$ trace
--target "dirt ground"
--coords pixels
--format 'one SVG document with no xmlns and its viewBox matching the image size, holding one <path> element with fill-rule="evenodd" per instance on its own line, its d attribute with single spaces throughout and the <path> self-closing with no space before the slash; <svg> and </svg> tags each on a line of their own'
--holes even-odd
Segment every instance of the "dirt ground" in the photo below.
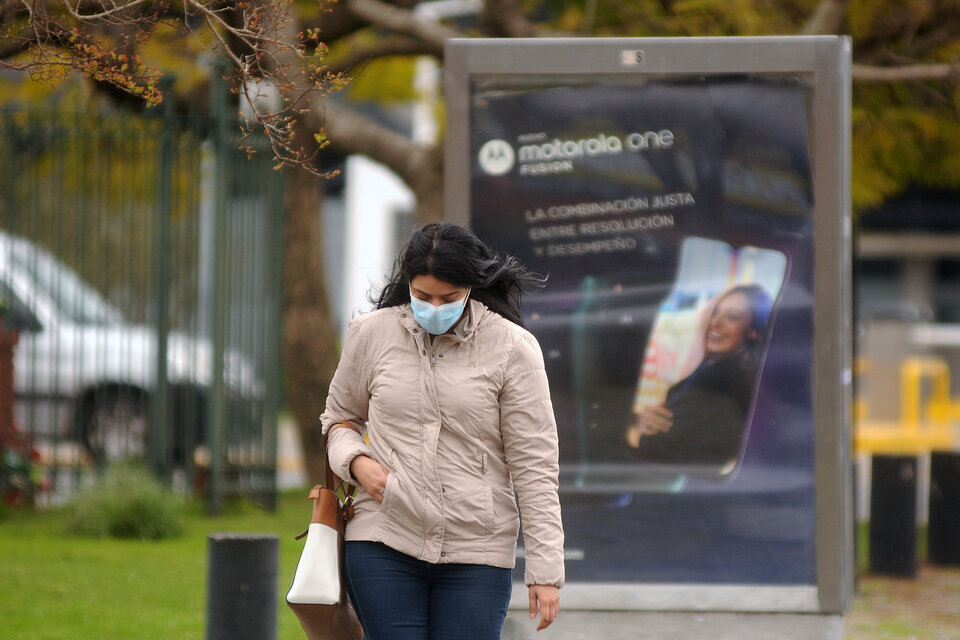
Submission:
<svg viewBox="0 0 960 640">
<path fill-rule="evenodd" d="M 946 568 L 921 565 L 916 578 L 898 578 L 864 575 L 859 578 L 852 611 L 846 617 L 846 639 L 851 640 L 960 640 L 960 567 Z"/>
</svg>

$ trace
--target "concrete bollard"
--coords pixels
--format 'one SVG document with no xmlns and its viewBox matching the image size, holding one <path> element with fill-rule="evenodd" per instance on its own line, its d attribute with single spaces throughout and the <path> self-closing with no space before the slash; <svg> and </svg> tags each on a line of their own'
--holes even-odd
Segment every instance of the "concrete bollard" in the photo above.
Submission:
<svg viewBox="0 0 960 640">
<path fill-rule="evenodd" d="M 960 452 L 931 452 L 928 528 L 928 560 L 931 564 L 946 566 L 960 566 Z"/>
<path fill-rule="evenodd" d="M 912 456 L 874 455 L 872 459 L 870 510 L 869 547 L 870 569 L 872 573 L 905 577 L 914 577 L 917 571 L 916 550 L 917 488 L 917 458 Z"/>
<path fill-rule="evenodd" d="M 266 534 L 221 534 L 210 534 L 208 541 L 206 640 L 275 640 L 277 632 L 279 542 L 277 536 Z"/>
</svg>

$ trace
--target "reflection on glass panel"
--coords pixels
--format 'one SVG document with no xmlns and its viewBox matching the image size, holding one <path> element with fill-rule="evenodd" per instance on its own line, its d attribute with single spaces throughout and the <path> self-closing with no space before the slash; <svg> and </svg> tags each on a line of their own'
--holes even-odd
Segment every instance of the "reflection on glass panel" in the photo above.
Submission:
<svg viewBox="0 0 960 640">
<path fill-rule="evenodd" d="M 561 491 L 569 549 L 578 559 L 567 564 L 569 580 L 731 584 L 811 584 L 815 582 L 814 433 L 811 383 L 813 351 L 813 193 L 809 151 L 808 85 L 796 78 L 732 76 L 649 80 L 639 84 L 588 82 L 563 86 L 497 86 L 494 78 L 475 85 L 471 101 L 471 224 L 480 237 L 550 278 L 547 287 L 525 299 L 526 321 L 543 348 L 560 435 Z"/>
</svg>

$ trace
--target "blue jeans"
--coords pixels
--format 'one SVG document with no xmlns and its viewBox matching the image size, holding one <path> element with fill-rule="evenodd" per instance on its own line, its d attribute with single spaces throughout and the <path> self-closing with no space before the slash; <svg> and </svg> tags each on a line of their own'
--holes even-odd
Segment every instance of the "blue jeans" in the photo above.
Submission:
<svg viewBox="0 0 960 640">
<path fill-rule="evenodd" d="M 348 593 L 364 628 L 366 640 L 498 640 L 500 636 L 512 590 L 512 570 L 482 565 L 456 564 L 430 564 L 394 550 L 381 543 L 357 541 L 346 542 L 345 561 Z"/>
</svg>

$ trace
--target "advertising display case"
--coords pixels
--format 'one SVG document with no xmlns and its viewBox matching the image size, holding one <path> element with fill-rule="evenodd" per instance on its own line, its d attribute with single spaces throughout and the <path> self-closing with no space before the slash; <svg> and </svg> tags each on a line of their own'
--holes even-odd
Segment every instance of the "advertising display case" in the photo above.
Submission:
<svg viewBox="0 0 960 640">
<path fill-rule="evenodd" d="M 524 320 L 542 346 L 558 423 L 567 579 L 562 598 L 567 609 L 752 611 L 839 614 L 853 596 L 850 362 L 849 40 L 835 36 L 665 39 L 480 39 L 448 41 L 446 51 L 445 211 L 447 219 L 466 225 L 501 253 L 510 254 L 548 278 L 546 287 L 524 298 Z"/>
</svg>

